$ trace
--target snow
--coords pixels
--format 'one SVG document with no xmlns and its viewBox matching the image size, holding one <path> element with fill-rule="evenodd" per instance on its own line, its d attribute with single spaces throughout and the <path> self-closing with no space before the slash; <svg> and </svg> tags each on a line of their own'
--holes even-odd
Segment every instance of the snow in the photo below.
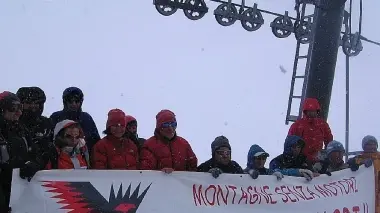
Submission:
<svg viewBox="0 0 380 213">
<path fill-rule="evenodd" d="M 257 142 L 273 157 L 282 152 L 283 143 L 289 127 L 284 124 L 296 43 L 293 35 L 285 39 L 275 39 L 268 24 L 276 17 L 264 15 L 265 23 L 257 32 L 246 32 L 237 21 L 233 26 L 223 27 L 217 24 L 211 12 L 218 4 L 206 1 L 211 10 L 203 19 L 194 22 L 187 19 L 180 10 L 172 16 L 166 18 L 157 13 L 151 1 L 126 0 L 13 0 L 0 2 L 0 61 L 1 79 L 0 90 L 16 91 L 21 86 L 40 86 L 48 96 L 44 114 L 48 116 L 53 112 L 62 109 L 61 93 L 66 87 L 77 86 L 84 90 L 85 96 L 83 108 L 93 116 L 100 132 L 104 129 L 108 110 L 118 107 L 139 119 L 139 135 L 148 138 L 153 134 L 156 113 L 165 107 L 173 110 L 177 115 L 179 125 L 178 133 L 190 141 L 201 163 L 210 157 L 211 150 L 210 145 L 214 138 L 222 134 L 230 139 L 234 159 L 244 167 L 249 146 Z M 361 138 L 368 133 L 379 137 L 378 124 L 380 117 L 376 92 L 378 88 L 378 59 L 380 55 L 379 47 L 364 42 L 364 51 L 351 60 L 351 151 L 361 149 Z M 345 70 L 343 53 L 340 49 L 329 116 L 329 121 L 336 140 L 344 142 Z M 364 4 L 363 36 L 380 42 L 380 35 L 375 16 L 380 4 L 378 0 L 366 0 Z M 294 17 L 294 1 L 256 0 L 259 8 L 282 13 L 287 9 Z M 358 18 L 358 11 L 354 17 L 354 27 Z M 247 5 L 253 5 L 253 1 L 247 1 Z M 283 73 L 279 68 L 288 71 Z"/>
</svg>

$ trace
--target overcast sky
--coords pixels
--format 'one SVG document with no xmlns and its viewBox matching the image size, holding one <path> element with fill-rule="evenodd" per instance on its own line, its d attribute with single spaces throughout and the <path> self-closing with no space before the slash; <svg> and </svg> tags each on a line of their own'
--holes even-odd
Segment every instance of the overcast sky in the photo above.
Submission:
<svg viewBox="0 0 380 213">
<path fill-rule="evenodd" d="M 269 24 L 276 17 L 264 15 L 265 23 L 257 32 L 246 32 L 238 22 L 229 27 L 222 27 L 215 20 L 212 13 L 217 4 L 206 1 L 211 11 L 200 21 L 189 21 L 180 10 L 172 16 L 164 17 L 158 13 L 150 0 L 12 0 L 0 0 L 0 65 L 1 79 L 0 90 L 16 91 L 21 86 L 40 86 L 48 96 L 44 114 L 48 116 L 53 112 L 62 109 L 62 91 L 69 86 L 79 86 L 85 93 L 83 109 L 92 115 L 100 132 L 104 129 L 108 111 L 113 108 L 120 108 L 138 119 L 140 136 L 147 138 L 153 135 L 156 113 L 165 107 L 176 112 L 179 125 L 178 134 L 190 142 L 201 163 L 210 157 L 210 144 L 215 137 L 223 134 L 229 138 L 232 145 L 234 159 L 245 167 L 248 148 L 255 143 L 259 144 L 274 157 L 282 152 L 283 142 L 289 127 L 284 125 L 296 42 L 293 35 L 285 39 L 278 39 L 271 32 Z M 361 138 L 368 133 L 380 138 L 379 127 L 380 115 L 377 91 L 378 87 L 380 47 L 363 42 L 364 48 L 362 53 L 351 60 L 351 127 L 350 131 L 351 151 L 361 149 Z M 329 116 L 329 121 L 335 139 L 344 143 L 345 125 L 345 66 L 344 55 L 340 49 Z M 363 36 L 380 42 L 380 32 L 376 15 L 380 7 L 380 0 L 365 0 L 364 5 Z M 257 0 L 259 8 L 281 13 L 288 9 L 293 16 L 294 0 Z M 356 6 L 354 17 L 354 32 L 357 28 L 358 9 Z M 281 72 L 280 65 L 287 69 L 286 73 Z M 252 0 L 246 4 L 253 4 Z"/>
</svg>

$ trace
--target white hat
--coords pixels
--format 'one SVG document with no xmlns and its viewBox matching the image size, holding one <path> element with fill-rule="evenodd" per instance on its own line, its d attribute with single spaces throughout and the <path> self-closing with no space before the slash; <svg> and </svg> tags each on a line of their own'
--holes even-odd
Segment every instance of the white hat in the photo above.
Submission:
<svg viewBox="0 0 380 213">
<path fill-rule="evenodd" d="M 269 157 L 269 154 L 265 152 L 258 152 L 254 154 L 254 157 L 258 157 L 263 155 L 267 157 Z"/>
<path fill-rule="evenodd" d="M 54 139 L 55 141 L 56 137 L 61 130 L 65 128 L 74 124 L 76 124 L 78 123 L 72 120 L 64 120 L 56 124 L 55 128 L 54 129 Z"/>
</svg>

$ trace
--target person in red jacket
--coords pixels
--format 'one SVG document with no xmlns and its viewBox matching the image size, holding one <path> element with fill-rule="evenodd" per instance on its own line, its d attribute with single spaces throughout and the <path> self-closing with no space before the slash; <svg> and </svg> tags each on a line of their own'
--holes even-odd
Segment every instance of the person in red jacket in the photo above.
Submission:
<svg viewBox="0 0 380 213">
<path fill-rule="evenodd" d="M 105 169 L 128 170 L 134 170 L 138 169 L 138 164 L 139 156 L 137 147 L 134 142 L 129 139 L 124 137 L 126 130 L 126 123 L 125 114 L 122 110 L 118 109 L 111 109 L 108 114 L 108 118 L 106 126 L 106 130 L 102 133 L 106 134 L 106 136 L 95 144 L 92 154 L 92 159 L 93 169 Z"/>
<path fill-rule="evenodd" d="M 183 138 L 176 135 L 177 122 L 175 115 L 171 110 L 161 110 L 156 116 L 156 126 L 154 135 L 145 142 L 141 151 L 141 170 L 161 170 L 167 173 L 171 173 L 173 171 L 196 171 L 198 162 L 197 158 L 188 142 Z"/>
<path fill-rule="evenodd" d="M 46 166 L 46 169 L 86 169 L 90 167 L 89 160 L 89 156 L 86 144 L 85 143 L 83 130 L 78 123 L 72 120 L 64 120 L 56 124 L 54 131 L 54 143 L 56 147 L 56 157 L 53 157 Z"/>
<path fill-rule="evenodd" d="M 328 123 L 319 117 L 321 109 L 318 100 L 313 98 L 306 98 L 303 105 L 303 117 L 292 124 L 289 130 L 288 135 L 295 135 L 301 137 L 305 142 L 305 146 L 303 150 L 303 153 L 307 158 L 310 162 L 314 162 L 318 161 L 318 156 L 323 148 L 323 143 L 327 147 L 328 143 L 333 140 L 333 136 L 330 129 Z"/>
</svg>

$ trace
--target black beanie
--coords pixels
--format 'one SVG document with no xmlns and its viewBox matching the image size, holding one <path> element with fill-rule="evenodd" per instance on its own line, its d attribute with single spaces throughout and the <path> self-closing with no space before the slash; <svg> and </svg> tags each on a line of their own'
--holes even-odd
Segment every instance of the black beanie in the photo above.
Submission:
<svg viewBox="0 0 380 213">
<path fill-rule="evenodd" d="M 231 145 L 230 147 L 229 140 L 224 136 L 219 136 L 215 138 L 211 145 L 212 155 L 214 154 L 216 150 L 222 147 L 226 147 L 231 150 Z"/>
</svg>

